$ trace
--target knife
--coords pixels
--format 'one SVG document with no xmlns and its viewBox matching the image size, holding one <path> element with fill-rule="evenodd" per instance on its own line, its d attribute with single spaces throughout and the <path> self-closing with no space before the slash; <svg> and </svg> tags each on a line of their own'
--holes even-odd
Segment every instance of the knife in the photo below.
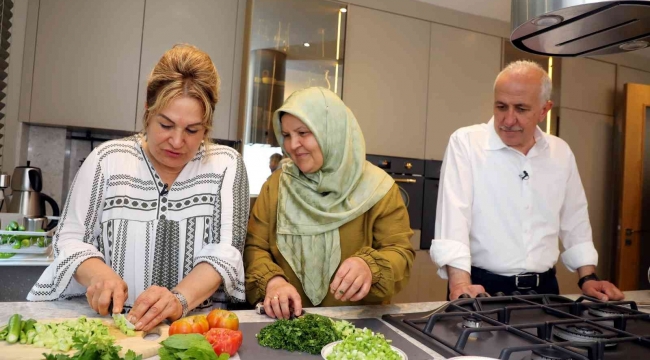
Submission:
<svg viewBox="0 0 650 360">
<path fill-rule="evenodd" d="M 125 317 L 126 309 L 122 309 L 121 313 L 117 314 L 113 314 L 112 312 L 113 308 L 113 303 L 111 299 L 108 309 L 109 314 L 112 314 L 113 319 L 115 324 L 115 326 L 119 328 L 118 323 L 122 322 L 126 325 L 127 329 L 134 330 L 135 330 L 135 325 L 133 324 Z"/>
<path fill-rule="evenodd" d="M 263 302 L 258 302 L 255 307 L 255 312 L 258 314 L 262 315 L 266 315 Z M 298 317 L 300 317 L 306 314 L 305 310 L 303 309 L 300 315 L 296 316 L 294 312 L 295 311 L 291 311 L 290 320 L 292 320 Z"/>
<path fill-rule="evenodd" d="M 263 302 L 258 302 L 255 307 L 255 312 L 258 314 L 262 315 L 266 315 Z M 309 313 L 302 309 L 302 311 L 300 315 L 296 316 L 293 311 L 292 311 L 289 319 L 292 320 L 296 318 L 301 317 Z M 342 321 L 342 319 L 330 316 L 315 314 L 316 315 L 326 317 L 332 319 L 330 320 L 338 321 Z"/>
</svg>

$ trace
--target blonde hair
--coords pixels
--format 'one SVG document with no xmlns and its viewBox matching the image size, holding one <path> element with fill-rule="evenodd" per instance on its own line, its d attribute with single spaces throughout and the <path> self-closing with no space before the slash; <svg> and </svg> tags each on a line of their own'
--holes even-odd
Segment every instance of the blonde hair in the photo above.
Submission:
<svg viewBox="0 0 650 360">
<path fill-rule="evenodd" d="M 522 74 L 529 71 L 535 71 L 539 73 L 541 85 L 540 92 L 540 102 L 543 104 L 551 99 L 552 87 L 552 82 L 546 70 L 536 62 L 528 60 L 518 60 L 510 63 L 500 72 L 495 81 L 494 85 L 495 89 L 497 81 L 502 74 L 509 73 Z"/>
<path fill-rule="evenodd" d="M 146 107 L 143 119 L 143 129 L 146 130 L 152 115 L 163 109 L 173 100 L 181 96 L 193 98 L 199 101 L 203 109 L 203 119 L 202 124 L 205 128 L 204 140 L 208 143 L 213 123 L 213 115 L 215 106 L 219 99 L 219 92 L 220 80 L 217 70 L 208 54 L 189 44 L 178 44 L 164 54 L 152 71 L 147 83 L 146 102 Z"/>
</svg>

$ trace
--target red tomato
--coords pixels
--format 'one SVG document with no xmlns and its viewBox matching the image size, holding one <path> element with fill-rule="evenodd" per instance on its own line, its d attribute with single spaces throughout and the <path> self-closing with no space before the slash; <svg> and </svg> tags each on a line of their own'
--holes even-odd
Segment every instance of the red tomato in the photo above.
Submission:
<svg viewBox="0 0 650 360">
<path fill-rule="evenodd" d="M 202 334 L 209 330 L 209 325 L 206 316 L 202 315 L 193 316 L 182 318 L 173 322 L 169 330 L 169 335 L 180 334 L 198 333 Z"/>
<path fill-rule="evenodd" d="M 239 320 L 236 314 L 232 312 L 226 310 L 220 309 L 215 309 L 210 312 L 207 317 L 207 320 L 210 328 L 224 328 L 234 330 L 238 330 L 239 326 Z"/>
<path fill-rule="evenodd" d="M 243 342 L 243 336 L 241 331 L 222 328 L 212 328 L 204 334 L 205 337 L 212 346 L 215 352 L 215 354 L 220 355 L 227 352 L 230 356 L 234 356 Z"/>
</svg>

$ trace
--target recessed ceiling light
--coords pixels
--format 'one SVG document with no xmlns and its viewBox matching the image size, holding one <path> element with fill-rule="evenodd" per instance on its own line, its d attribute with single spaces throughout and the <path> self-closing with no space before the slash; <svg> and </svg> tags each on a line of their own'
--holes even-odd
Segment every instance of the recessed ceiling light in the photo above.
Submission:
<svg viewBox="0 0 650 360">
<path fill-rule="evenodd" d="M 340 12 L 345 13 L 347 12 L 347 8 L 343 7 L 341 9 L 340 7 Z"/>
<path fill-rule="evenodd" d="M 310 47 L 310 43 L 306 42 L 303 44 L 305 47 Z"/>
<path fill-rule="evenodd" d="M 533 20 L 532 21 L 533 24 L 540 27 L 546 27 L 558 24 L 562 22 L 564 20 L 563 17 L 556 15 L 542 15 Z"/>
<path fill-rule="evenodd" d="M 635 40 L 623 44 L 619 46 L 620 49 L 626 51 L 632 51 L 639 50 L 645 48 L 649 46 L 649 44 L 647 41 L 639 40 Z"/>
</svg>

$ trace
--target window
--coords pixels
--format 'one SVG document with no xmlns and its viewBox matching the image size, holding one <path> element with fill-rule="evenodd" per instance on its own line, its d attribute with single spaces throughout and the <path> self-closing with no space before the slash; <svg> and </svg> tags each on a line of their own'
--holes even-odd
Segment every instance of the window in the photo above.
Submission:
<svg viewBox="0 0 650 360">
<path fill-rule="evenodd" d="M 249 8 L 248 77 L 246 84 L 246 100 L 244 146 L 243 151 L 245 164 L 247 168 L 251 194 L 258 194 L 261 187 L 271 173 L 269 166 L 270 155 L 282 152 L 274 136 L 271 122 L 274 111 L 278 109 L 289 95 L 295 91 L 306 87 L 317 86 L 328 88 L 340 95 L 342 94 L 344 46 L 346 18 L 346 7 L 342 4 L 325 0 L 252 0 Z"/>
</svg>

